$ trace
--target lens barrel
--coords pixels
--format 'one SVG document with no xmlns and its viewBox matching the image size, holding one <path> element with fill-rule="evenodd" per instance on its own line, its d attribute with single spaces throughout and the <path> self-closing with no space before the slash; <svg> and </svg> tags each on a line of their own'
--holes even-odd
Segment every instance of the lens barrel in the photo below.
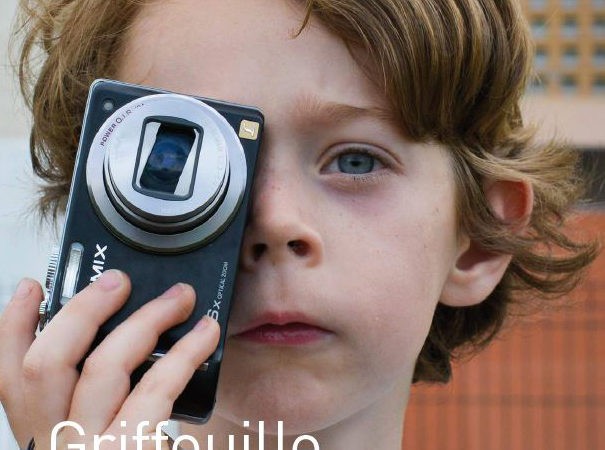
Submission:
<svg viewBox="0 0 605 450">
<path fill-rule="evenodd" d="M 200 245 L 216 236 L 229 222 L 239 207 L 246 184 L 247 168 L 243 148 L 234 130 L 224 117 L 213 108 L 199 100 L 176 94 L 156 94 L 134 100 L 115 111 L 99 130 L 93 141 L 87 162 L 87 180 L 92 200 L 105 224 L 126 241 L 146 249 L 162 252 L 178 252 Z"/>
</svg>

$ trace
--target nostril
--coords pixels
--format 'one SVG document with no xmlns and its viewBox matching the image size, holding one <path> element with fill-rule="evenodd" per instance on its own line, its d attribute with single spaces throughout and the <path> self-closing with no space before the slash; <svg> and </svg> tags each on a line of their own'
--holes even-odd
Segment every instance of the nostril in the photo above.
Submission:
<svg viewBox="0 0 605 450">
<path fill-rule="evenodd" d="M 288 246 L 296 255 L 301 256 L 306 256 L 309 251 L 309 246 L 306 242 L 299 240 L 288 241 Z"/>
<path fill-rule="evenodd" d="M 261 244 L 257 244 L 253 245 L 252 250 L 252 256 L 254 261 L 258 261 L 267 248 L 266 244 L 259 243 Z"/>
</svg>

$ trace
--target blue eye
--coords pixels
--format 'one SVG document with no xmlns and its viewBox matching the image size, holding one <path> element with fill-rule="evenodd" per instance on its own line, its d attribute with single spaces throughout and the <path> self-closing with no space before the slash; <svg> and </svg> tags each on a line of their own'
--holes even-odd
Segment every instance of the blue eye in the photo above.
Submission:
<svg viewBox="0 0 605 450">
<path fill-rule="evenodd" d="M 365 153 L 346 153 L 338 156 L 337 161 L 339 171 L 343 173 L 352 174 L 365 174 L 373 171 L 376 162 L 376 158 L 369 154 Z"/>
<path fill-rule="evenodd" d="M 320 171 L 325 174 L 329 174 L 340 177 L 341 182 L 352 182 L 363 181 L 367 183 L 369 179 L 380 173 L 384 174 L 386 169 L 391 168 L 386 151 L 368 146 L 357 146 L 349 144 L 343 144 L 330 149 L 328 156 L 325 157 L 327 160 Z"/>
</svg>

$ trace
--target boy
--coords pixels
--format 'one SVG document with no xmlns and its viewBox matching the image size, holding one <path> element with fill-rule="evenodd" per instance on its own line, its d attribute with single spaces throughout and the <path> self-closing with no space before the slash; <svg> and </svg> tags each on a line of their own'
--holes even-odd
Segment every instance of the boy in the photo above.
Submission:
<svg viewBox="0 0 605 450">
<path fill-rule="evenodd" d="M 260 420 L 266 425 L 266 448 L 278 448 L 278 423 L 282 421 L 286 448 L 298 448 L 297 435 L 311 434 L 322 449 L 399 449 L 405 408 L 412 381 L 448 381 L 451 357 L 457 348 L 485 345 L 497 332 L 509 312 L 513 291 L 528 291 L 532 296 L 567 292 L 595 253 L 594 245 L 573 242 L 560 231 L 563 216 L 578 194 L 574 155 L 557 146 L 536 144 L 521 119 L 517 104 L 528 78 L 531 50 L 519 7 L 514 1 L 456 0 L 429 2 L 417 0 L 277 1 L 178 0 L 155 2 L 89 0 L 85 3 L 50 1 L 24 6 L 26 27 L 20 76 L 34 115 L 32 141 L 35 172 L 50 182 L 40 204 L 46 213 L 63 209 L 69 185 L 87 89 L 92 79 L 103 77 L 260 107 L 267 121 L 245 237 L 215 412 L 204 427 L 182 426 L 203 445 L 211 434 L 218 448 L 228 448 L 227 436 L 258 433 Z M 50 449 L 53 426 L 65 420 L 76 422 L 87 432 L 83 438 L 73 429 L 63 429 L 57 449 L 79 440 L 91 446 L 93 435 L 137 435 L 136 425 L 149 420 L 150 431 L 169 416 L 172 403 L 195 369 L 215 349 L 218 326 L 206 318 L 129 392 L 129 373 L 150 353 L 158 334 L 187 317 L 196 296 L 189 286 L 178 285 L 134 314 L 88 356 L 81 375 L 76 369 L 99 325 L 122 305 L 130 290 L 127 274 L 111 270 L 75 297 L 34 341 L 33 337 L 42 290 L 35 282 L 23 280 L 0 321 L 0 397 L 21 447 L 34 437 L 38 449 Z M 37 43 L 48 53 L 36 79 L 29 79 L 28 62 Z M 120 449 L 118 442 L 103 442 L 102 449 Z M 261 444 L 251 437 L 250 448 Z M 143 448 L 156 448 L 151 440 Z"/>
</svg>

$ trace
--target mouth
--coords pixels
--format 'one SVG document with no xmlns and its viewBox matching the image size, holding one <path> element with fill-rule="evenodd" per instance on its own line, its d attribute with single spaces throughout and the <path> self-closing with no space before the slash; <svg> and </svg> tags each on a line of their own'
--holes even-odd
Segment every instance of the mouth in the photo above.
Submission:
<svg viewBox="0 0 605 450">
<path fill-rule="evenodd" d="M 231 336 L 237 340 L 263 345 L 284 346 L 301 346 L 308 345 L 320 342 L 330 337 L 333 333 L 326 329 L 314 324 L 306 318 L 296 314 L 267 314 L 255 321 L 241 331 Z"/>
</svg>

